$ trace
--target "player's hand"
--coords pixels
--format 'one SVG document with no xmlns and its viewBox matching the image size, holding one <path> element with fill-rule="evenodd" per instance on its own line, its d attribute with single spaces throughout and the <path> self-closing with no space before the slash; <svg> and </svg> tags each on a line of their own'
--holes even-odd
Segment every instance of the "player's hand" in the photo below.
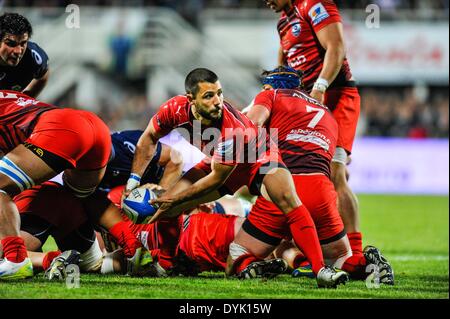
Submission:
<svg viewBox="0 0 450 319">
<path fill-rule="evenodd" d="M 213 202 L 209 202 L 211 203 L 206 203 L 200 204 L 197 206 L 197 210 L 200 212 L 207 213 L 213 213 L 214 211 L 215 203 Z"/>
<path fill-rule="evenodd" d="M 157 197 L 161 197 L 166 190 L 164 188 L 157 184 L 152 183 L 148 183 L 139 187 L 142 187 L 148 189 L 154 192 L 157 196 Z"/>
<path fill-rule="evenodd" d="M 122 207 L 123 202 L 128 196 L 131 192 L 133 190 L 128 190 L 125 188 L 124 188 L 121 196 L 121 200 L 120 201 Z"/>
<path fill-rule="evenodd" d="M 320 91 L 316 90 L 313 89 L 310 94 L 310 96 L 318 101 L 323 104 L 324 102 L 324 93 Z"/>
<path fill-rule="evenodd" d="M 151 205 L 155 205 L 158 209 L 149 222 L 150 224 L 161 219 L 166 219 L 176 217 L 182 213 L 180 212 L 176 212 L 172 211 L 172 207 L 173 209 L 178 203 L 174 200 L 176 199 L 168 197 L 164 198 L 164 196 L 159 198 L 154 199 L 149 202 Z"/>
<path fill-rule="evenodd" d="M 121 200 L 121 204 L 123 204 L 123 200 L 128 197 L 129 194 L 136 188 L 140 186 L 141 177 L 139 175 L 132 173 L 131 173 L 126 185 L 122 194 Z"/>
</svg>

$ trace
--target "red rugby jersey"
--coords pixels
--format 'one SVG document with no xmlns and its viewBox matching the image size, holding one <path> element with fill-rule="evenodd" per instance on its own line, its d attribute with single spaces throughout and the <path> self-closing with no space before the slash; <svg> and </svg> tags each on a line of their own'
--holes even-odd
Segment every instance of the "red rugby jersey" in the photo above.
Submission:
<svg viewBox="0 0 450 319">
<path fill-rule="evenodd" d="M 39 117 L 42 113 L 56 108 L 56 107 L 36 100 L 33 98 L 19 92 L 11 91 L 0 91 L 0 153 L 7 153 L 26 140 L 30 136 L 35 125 Z"/>
<path fill-rule="evenodd" d="M 293 9 L 287 14 L 283 12 L 279 20 L 277 27 L 280 38 L 280 44 L 283 50 L 288 65 L 296 69 L 304 71 L 303 82 L 306 91 L 310 92 L 323 67 L 325 52 L 318 39 L 316 33 L 327 25 L 338 22 L 342 22 L 339 12 L 333 1 L 329 0 L 295 0 Z M 352 76 L 349 64 L 345 57 L 341 70 L 336 78 L 330 86 L 340 87 L 351 86 L 349 82 Z"/>
<path fill-rule="evenodd" d="M 254 163 L 258 158 L 258 150 L 265 146 L 268 151 L 269 138 L 263 130 L 259 130 L 247 117 L 234 108 L 229 103 L 225 102 L 224 103 L 221 119 L 216 122 L 211 126 L 207 126 L 203 125 L 193 117 L 190 104 L 186 96 L 179 95 L 173 98 L 163 104 L 151 120 L 156 131 L 167 135 L 172 129 L 176 129 L 193 145 L 200 149 L 205 155 L 210 156 L 217 162 L 227 165 L 235 165 L 245 163 Z"/>
<path fill-rule="evenodd" d="M 323 173 L 330 177 L 330 164 L 335 152 L 338 133 L 338 126 L 329 109 L 299 90 L 279 89 L 281 90 L 269 90 L 259 93 L 255 99 L 254 105 L 261 105 L 267 108 L 270 112 L 270 116 L 266 125 L 267 128 L 276 128 L 278 131 L 278 147 L 281 153 L 283 161 L 293 174 L 310 173 Z"/>
</svg>

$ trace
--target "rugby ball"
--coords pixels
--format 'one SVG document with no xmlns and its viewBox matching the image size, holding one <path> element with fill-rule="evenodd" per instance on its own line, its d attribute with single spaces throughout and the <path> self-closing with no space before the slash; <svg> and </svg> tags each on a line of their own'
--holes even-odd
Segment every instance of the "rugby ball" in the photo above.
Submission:
<svg viewBox="0 0 450 319">
<path fill-rule="evenodd" d="M 140 187 L 133 190 L 123 202 L 122 207 L 123 211 L 126 215 L 133 223 L 140 224 L 144 224 L 148 222 L 152 216 L 156 213 L 157 209 L 153 205 L 149 204 L 149 201 L 157 198 L 156 194 L 152 190 L 142 187 Z"/>
</svg>

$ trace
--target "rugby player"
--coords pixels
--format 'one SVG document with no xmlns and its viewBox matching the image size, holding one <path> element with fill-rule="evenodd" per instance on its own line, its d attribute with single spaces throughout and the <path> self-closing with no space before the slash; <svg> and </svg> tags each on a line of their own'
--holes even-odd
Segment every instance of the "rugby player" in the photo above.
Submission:
<svg viewBox="0 0 450 319">
<path fill-rule="evenodd" d="M 22 15 L 15 13 L 4 13 L 0 18 L 0 90 L 12 90 L 21 92 L 32 97 L 37 97 L 44 88 L 47 83 L 49 76 L 48 56 L 44 50 L 36 43 L 29 41 L 32 35 L 32 27 L 28 20 Z"/>
<path fill-rule="evenodd" d="M 331 164 L 331 178 L 338 195 L 338 209 L 343 219 L 353 252 L 362 253 L 362 235 L 360 231 L 358 205 L 357 198 L 348 185 L 348 172 L 346 167 L 351 153 L 356 131 L 360 110 L 360 97 L 345 54 L 345 50 L 342 20 L 337 7 L 333 1 L 329 0 L 265 0 L 267 6 L 276 12 L 282 12 L 277 27 L 280 38 L 280 47 L 278 59 L 278 65 L 288 65 L 294 69 L 303 71 L 303 84 L 305 89 L 313 98 L 326 105 L 332 112 L 337 122 L 339 128 L 336 151 Z"/>
<path fill-rule="evenodd" d="M 266 199 L 271 199 L 286 216 L 293 238 L 311 262 L 319 286 L 334 286 L 347 280 L 347 274 L 325 266 L 315 227 L 308 211 L 297 196 L 291 175 L 282 162 L 278 150 L 266 134 L 260 135 L 264 130 L 259 131 L 249 119 L 224 101 L 222 88 L 217 75 L 207 69 L 200 68 L 190 72 L 185 80 L 186 96 L 176 96 L 162 105 L 159 111 L 152 119 L 138 142 L 132 168 L 132 173 L 127 183 L 125 195 L 138 186 L 142 175 L 154 150 L 157 141 L 173 129 L 179 127 L 185 128 L 192 144 L 200 148 L 209 157 L 190 170 L 172 187 L 159 198 L 151 202 L 161 206 L 152 218 L 151 222 L 161 219 L 179 216 L 182 212 L 203 203 L 215 200 L 227 193 L 232 194 L 245 184 L 254 195 L 265 194 Z M 237 258 L 245 248 L 233 243 L 230 247 L 230 256 Z M 254 161 L 248 159 L 254 154 Z"/>
<path fill-rule="evenodd" d="M 111 152 L 111 141 L 109 129 L 95 114 L 84 110 L 63 109 L 41 102 L 20 92 L 8 91 L 0 91 L 0 154 L 4 155 L 0 160 L 0 241 L 3 252 L 3 258 L 0 262 L 0 279 L 20 279 L 33 276 L 32 264 L 27 254 L 23 239 L 20 236 L 20 220 L 18 210 L 11 198 L 27 189 L 40 184 L 63 172 L 64 185 L 76 196 L 83 199 L 87 206 L 96 205 L 98 201 L 95 191 L 103 177 Z M 135 269 L 140 267 L 141 261 L 149 259 L 147 254 L 142 251 L 140 244 L 123 222 L 119 212 L 115 211 L 103 210 L 100 215 L 91 217 L 108 230 L 120 241 L 128 257 L 135 260 Z"/>
<path fill-rule="evenodd" d="M 289 67 L 280 67 L 262 74 L 264 90 L 258 94 L 247 115 L 257 126 L 278 129 L 279 147 L 283 161 L 293 176 L 298 195 L 311 214 L 317 229 L 325 261 L 352 274 L 356 278 L 364 278 L 367 263 L 373 263 L 379 268 L 380 282 L 393 285 L 394 280 L 392 268 L 378 249 L 372 246 L 367 246 L 362 253 L 352 253 L 343 223 L 337 209 L 337 196 L 330 178 L 330 164 L 335 151 L 338 134 L 338 126 L 331 113 L 326 107 L 300 90 L 301 77 L 297 71 Z M 235 241 L 250 248 L 256 252 L 255 238 L 272 249 L 279 245 L 283 238 L 289 238 L 289 231 L 285 225 L 285 217 L 274 204 L 259 196 Z M 285 233 L 284 237 L 279 235 Z"/>
</svg>

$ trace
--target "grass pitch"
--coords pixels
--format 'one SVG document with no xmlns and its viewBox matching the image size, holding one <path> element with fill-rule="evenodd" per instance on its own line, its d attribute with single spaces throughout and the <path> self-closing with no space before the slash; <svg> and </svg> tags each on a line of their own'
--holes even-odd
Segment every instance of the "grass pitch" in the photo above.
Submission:
<svg viewBox="0 0 450 319">
<path fill-rule="evenodd" d="M 315 280 L 303 278 L 292 278 L 288 275 L 283 275 L 271 280 L 262 280 L 240 281 L 236 279 L 225 279 L 223 273 L 203 273 L 197 278 L 132 278 L 121 276 L 82 275 L 79 289 L 68 289 L 64 283 L 46 282 L 39 273 L 30 281 L 0 282 L 0 299 L 14 298 L 23 299 L 52 299 L 56 298 L 73 299 L 142 299 L 291 299 L 368 298 L 385 299 L 392 298 L 449 299 L 449 218 L 448 197 L 432 196 L 401 196 L 359 195 L 363 241 L 364 245 L 371 244 L 380 248 L 394 268 L 396 285 L 391 287 L 367 288 L 364 281 L 353 281 L 335 289 L 317 289 Z M 45 247 L 52 249 L 53 242 L 48 242 Z"/>
</svg>

